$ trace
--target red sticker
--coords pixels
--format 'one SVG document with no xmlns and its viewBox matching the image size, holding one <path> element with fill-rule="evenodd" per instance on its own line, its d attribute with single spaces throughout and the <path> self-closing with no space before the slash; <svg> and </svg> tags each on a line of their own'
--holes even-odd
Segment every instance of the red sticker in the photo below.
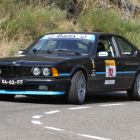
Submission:
<svg viewBox="0 0 140 140">
<path fill-rule="evenodd" d="M 108 76 L 111 77 L 113 76 L 113 73 L 114 69 L 113 68 L 109 68 L 108 71 Z"/>
</svg>

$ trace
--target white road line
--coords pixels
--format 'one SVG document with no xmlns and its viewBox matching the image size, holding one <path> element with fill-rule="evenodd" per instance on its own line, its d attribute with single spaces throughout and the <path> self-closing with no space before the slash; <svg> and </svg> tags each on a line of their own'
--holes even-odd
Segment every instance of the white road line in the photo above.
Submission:
<svg viewBox="0 0 140 140">
<path fill-rule="evenodd" d="M 36 115 L 31 118 L 35 119 L 39 119 L 43 116 L 41 115 Z"/>
<path fill-rule="evenodd" d="M 36 121 L 32 120 L 32 123 L 37 124 L 43 124 L 39 121 Z"/>
<path fill-rule="evenodd" d="M 43 113 L 45 114 L 52 114 L 60 112 L 59 110 L 55 110 L 53 111 Z"/>
<path fill-rule="evenodd" d="M 89 138 L 95 139 L 98 140 L 96 139 L 101 140 L 112 140 L 110 139 L 104 138 L 95 136 L 82 134 L 77 134 L 77 135 Z"/>
<path fill-rule="evenodd" d="M 82 109 L 91 108 L 88 106 L 84 106 L 86 107 L 80 107 L 68 108 L 67 109 L 75 110 L 78 109 Z"/>
<path fill-rule="evenodd" d="M 44 128 L 45 128 L 57 131 L 65 131 L 65 130 L 57 128 L 52 127 L 48 127 L 44 126 Z"/>
<path fill-rule="evenodd" d="M 123 105 L 125 104 L 108 104 L 104 105 L 99 105 L 102 106 L 114 106 Z"/>
</svg>

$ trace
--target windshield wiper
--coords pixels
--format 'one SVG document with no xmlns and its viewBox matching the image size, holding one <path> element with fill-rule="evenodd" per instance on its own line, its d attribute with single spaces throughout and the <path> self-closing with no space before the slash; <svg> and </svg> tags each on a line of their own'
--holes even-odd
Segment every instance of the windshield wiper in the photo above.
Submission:
<svg viewBox="0 0 140 140">
<path fill-rule="evenodd" d="M 69 50 L 65 50 L 65 51 L 74 53 L 80 55 L 81 55 L 81 53 Z"/>
<path fill-rule="evenodd" d="M 49 53 L 56 52 L 54 51 L 56 50 L 50 49 L 46 51 Z"/>
<path fill-rule="evenodd" d="M 80 55 L 81 55 L 81 53 L 69 50 L 65 49 L 54 49 L 56 50 L 51 49 L 46 51 L 49 53 L 56 52 L 56 51 L 61 52 L 65 52 L 63 51 L 74 53 Z"/>
</svg>

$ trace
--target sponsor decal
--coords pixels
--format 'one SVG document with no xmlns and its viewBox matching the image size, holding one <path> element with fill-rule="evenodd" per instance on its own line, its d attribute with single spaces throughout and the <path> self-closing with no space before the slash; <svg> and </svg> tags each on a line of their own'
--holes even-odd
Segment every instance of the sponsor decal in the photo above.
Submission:
<svg viewBox="0 0 140 140">
<path fill-rule="evenodd" d="M 92 62 L 93 68 L 95 68 L 95 64 L 93 59 Z"/>
<path fill-rule="evenodd" d="M 86 35 L 82 35 L 81 38 L 86 38 L 87 36 Z"/>
<path fill-rule="evenodd" d="M 91 77 L 95 77 L 96 75 L 95 74 L 91 74 Z"/>
<path fill-rule="evenodd" d="M 140 63 L 131 63 L 125 62 L 125 65 L 140 65 Z"/>
<path fill-rule="evenodd" d="M 116 67 L 115 60 L 105 60 L 106 72 L 106 77 L 116 77 Z"/>
<path fill-rule="evenodd" d="M 102 52 L 99 52 L 99 57 L 107 57 L 108 56 L 108 52 L 104 52 L 106 51 Z"/>
<path fill-rule="evenodd" d="M 40 40 L 44 39 L 53 38 L 72 38 L 75 39 L 73 38 L 78 39 L 83 39 L 95 41 L 95 35 L 85 34 L 53 34 L 51 35 L 47 35 L 43 36 Z"/>
<path fill-rule="evenodd" d="M 130 52 L 122 52 L 123 55 L 126 54 L 130 55 L 132 53 Z"/>
<path fill-rule="evenodd" d="M 51 38 L 55 35 L 51 35 L 49 36 L 47 37 L 50 38 Z"/>
<path fill-rule="evenodd" d="M 95 69 L 95 64 L 93 59 L 92 62 L 93 68 L 91 76 L 94 77 L 96 76 Z"/>
<path fill-rule="evenodd" d="M 92 60 L 93 71 L 92 69 L 91 77 L 95 77 L 96 76 L 95 65 L 94 60 L 90 59 Z"/>
<path fill-rule="evenodd" d="M 93 68 L 95 68 L 95 63 L 93 61 L 92 65 L 93 63 Z"/>
<path fill-rule="evenodd" d="M 75 38 L 76 36 L 77 35 L 69 34 L 60 34 L 56 37 L 59 38 Z"/>
<path fill-rule="evenodd" d="M 91 76 L 94 77 L 96 76 L 95 68 L 94 70 L 93 68 Z"/>
<path fill-rule="evenodd" d="M 115 80 L 105 80 L 105 83 L 103 84 L 107 85 L 111 84 L 115 84 Z"/>
</svg>

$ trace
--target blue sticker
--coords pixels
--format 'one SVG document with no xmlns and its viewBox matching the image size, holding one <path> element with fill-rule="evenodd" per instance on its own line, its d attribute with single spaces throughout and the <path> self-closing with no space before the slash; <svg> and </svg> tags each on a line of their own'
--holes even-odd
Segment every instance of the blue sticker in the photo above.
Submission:
<svg viewBox="0 0 140 140">
<path fill-rule="evenodd" d="M 95 40 L 95 35 L 93 35 L 90 40 L 96 41 Z"/>
<path fill-rule="evenodd" d="M 46 35 L 41 38 L 39 38 L 41 39 L 39 40 L 46 39 L 46 36 L 48 35 Z"/>
</svg>

